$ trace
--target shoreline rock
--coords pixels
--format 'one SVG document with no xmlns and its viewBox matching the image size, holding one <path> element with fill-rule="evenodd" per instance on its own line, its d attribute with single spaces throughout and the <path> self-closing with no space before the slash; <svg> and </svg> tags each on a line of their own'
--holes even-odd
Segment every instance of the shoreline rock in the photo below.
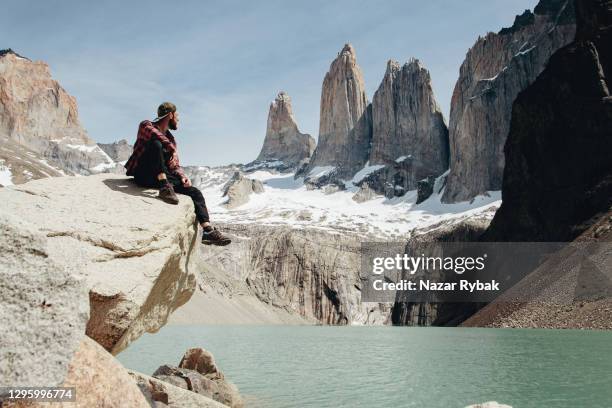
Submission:
<svg viewBox="0 0 612 408">
<path fill-rule="evenodd" d="M 244 404 L 236 386 L 227 381 L 223 373 L 219 370 L 211 353 L 201 348 L 193 348 L 187 350 L 181 360 L 178 367 L 167 365 L 160 366 L 151 377 L 132 371 L 130 373 L 152 405 L 158 406 L 185 407 L 215 406 L 237 408 L 243 408 Z"/>
</svg>

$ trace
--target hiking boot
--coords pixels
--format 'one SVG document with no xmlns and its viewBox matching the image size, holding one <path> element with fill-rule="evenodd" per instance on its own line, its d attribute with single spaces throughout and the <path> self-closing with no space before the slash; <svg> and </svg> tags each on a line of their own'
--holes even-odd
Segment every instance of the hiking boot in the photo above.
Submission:
<svg viewBox="0 0 612 408">
<path fill-rule="evenodd" d="M 168 183 L 167 183 L 159 189 L 158 199 L 159 198 L 168 203 L 176 205 L 179 203 L 179 200 L 173 189 L 172 185 Z"/>
<path fill-rule="evenodd" d="M 209 231 L 203 231 L 202 239 L 202 243 L 206 245 L 214 245 L 223 246 L 227 245 L 231 243 L 231 239 L 226 236 L 220 232 L 217 228 L 213 228 Z"/>
</svg>

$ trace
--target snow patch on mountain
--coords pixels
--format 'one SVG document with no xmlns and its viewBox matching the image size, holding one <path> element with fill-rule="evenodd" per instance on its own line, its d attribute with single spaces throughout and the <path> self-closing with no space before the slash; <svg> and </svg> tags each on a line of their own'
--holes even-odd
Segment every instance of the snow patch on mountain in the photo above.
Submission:
<svg viewBox="0 0 612 408">
<path fill-rule="evenodd" d="M 316 166 L 308 173 L 308 177 L 315 179 L 321 177 L 325 176 L 331 173 L 336 168 L 333 166 Z"/>
<path fill-rule="evenodd" d="M 4 161 L 0 161 L 0 185 L 5 186 L 9 186 L 13 184 L 12 179 L 12 173 L 9 167 L 4 165 Z"/>
<path fill-rule="evenodd" d="M 385 167 L 385 165 L 369 165 L 369 163 L 365 163 L 367 164 L 359 171 L 355 174 L 352 180 L 352 183 L 356 184 L 358 183 L 366 177 L 373 172 Z"/>
<path fill-rule="evenodd" d="M 237 169 L 233 167 L 200 167 L 189 169 L 188 173 L 196 186 L 202 189 L 213 220 L 219 222 L 238 224 L 281 225 L 289 225 L 295 228 L 316 228 L 332 232 L 349 232 L 363 234 L 364 238 L 406 238 L 414 228 L 424 228 L 443 221 L 458 220 L 474 216 L 492 217 L 501 203 L 501 192 L 491 192 L 477 197 L 471 201 L 452 204 L 443 204 L 440 199 L 443 192 L 441 176 L 431 197 L 417 205 L 417 190 L 409 191 L 404 196 L 391 199 L 379 196 L 362 203 L 357 203 L 352 199 L 357 187 L 329 194 L 320 189 L 309 189 L 302 178 L 294 179 L 294 173 L 281 174 L 263 170 L 245 174 L 248 178 L 261 181 L 264 186 L 264 193 L 252 195 L 247 203 L 232 209 L 224 208 L 223 187 Z M 331 171 L 332 169 L 319 169 L 323 171 Z"/>
</svg>

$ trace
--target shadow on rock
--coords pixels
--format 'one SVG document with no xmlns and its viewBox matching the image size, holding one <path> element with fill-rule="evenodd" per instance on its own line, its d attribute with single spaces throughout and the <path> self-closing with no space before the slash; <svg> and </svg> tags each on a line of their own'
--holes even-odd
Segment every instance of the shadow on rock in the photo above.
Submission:
<svg viewBox="0 0 612 408">
<path fill-rule="evenodd" d="M 113 179 L 106 179 L 102 181 L 106 186 L 112 190 L 122 192 L 129 195 L 152 198 L 157 198 L 157 190 L 152 188 L 144 188 L 139 186 L 135 183 L 133 178 Z"/>
</svg>

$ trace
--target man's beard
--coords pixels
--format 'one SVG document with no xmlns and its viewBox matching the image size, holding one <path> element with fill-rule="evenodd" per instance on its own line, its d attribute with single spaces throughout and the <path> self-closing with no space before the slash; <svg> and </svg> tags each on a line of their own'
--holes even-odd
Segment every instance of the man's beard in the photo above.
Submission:
<svg viewBox="0 0 612 408">
<path fill-rule="evenodd" d="M 177 130 L 177 122 L 174 120 L 170 120 L 168 125 L 169 127 L 169 129 L 173 130 Z"/>
</svg>

